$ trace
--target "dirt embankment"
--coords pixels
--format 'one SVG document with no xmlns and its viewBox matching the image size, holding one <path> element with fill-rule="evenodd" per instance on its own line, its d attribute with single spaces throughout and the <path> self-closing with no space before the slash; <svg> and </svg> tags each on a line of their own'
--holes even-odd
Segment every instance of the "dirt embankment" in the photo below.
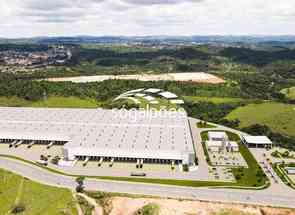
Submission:
<svg viewBox="0 0 295 215">
<path fill-rule="evenodd" d="M 256 206 L 240 204 L 229 204 L 209 202 L 196 201 L 182 200 L 166 199 L 146 198 L 140 198 L 118 197 L 112 197 L 109 201 L 111 204 L 107 207 L 109 207 L 109 215 L 133 215 L 140 209 L 149 204 L 158 205 L 160 209 L 159 211 L 159 215 L 295 215 L 295 210 L 290 209 L 286 209 Z"/>
<path fill-rule="evenodd" d="M 108 75 L 86 76 L 69 77 L 59 78 L 50 78 L 45 80 L 56 82 L 66 81 L 70 81 L 76 83 L 96 82 L 100 82 L 106 80 L 117 79 L 124 80 L 128 80 L 151 81 L 180 81 L 185 82 L 206 83 L 217 84 L 226 82 L 224 80 L 214 75 L 208 73 L 198 72 L 193 72 L 189 73 L 179 73 L 157 74 L 149 74 L 127 75 Z"/>
</svg>

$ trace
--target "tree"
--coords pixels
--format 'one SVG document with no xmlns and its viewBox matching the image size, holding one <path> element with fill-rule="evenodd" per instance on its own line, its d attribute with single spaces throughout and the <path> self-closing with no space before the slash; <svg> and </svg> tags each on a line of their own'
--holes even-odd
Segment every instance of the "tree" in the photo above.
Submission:
<svg viewBox="0 0 295 215">
<path fill-rule="evenodd" d="M 85 186 L 84 188 L 84 183 L 85 177 L 81 176 L 77 178 L 76 177 L 76 181 L 78 185 L 76 187 L 76 191 L 81 193 L 82 191 L 83 193 Z"/>
</svg>

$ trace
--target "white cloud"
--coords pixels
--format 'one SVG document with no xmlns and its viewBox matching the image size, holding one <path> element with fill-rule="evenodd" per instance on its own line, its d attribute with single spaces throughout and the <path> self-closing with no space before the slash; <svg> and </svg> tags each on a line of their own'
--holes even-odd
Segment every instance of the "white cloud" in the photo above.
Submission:
<svg viewBox="0 0 295 215">
<path fill-rule="evenodd" d="M 276 1 L 270 0 L 52 0 L 48 1 L 32 0 L 10 0 L 4 2 L 0 0 L 0 37 L 15 37 L 49 35 L 53 36 L 60 35 L 83 35 L 87 34 L 92 35 L 193 35 L 218 34 L 295 34 L 295 1 L 285 0 Z"/>
</svg>

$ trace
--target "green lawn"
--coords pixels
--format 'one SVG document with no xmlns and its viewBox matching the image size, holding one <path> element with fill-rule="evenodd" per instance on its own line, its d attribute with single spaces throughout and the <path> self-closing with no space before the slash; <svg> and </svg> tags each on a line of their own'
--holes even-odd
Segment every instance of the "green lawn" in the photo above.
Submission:
<svg viewBox="0 0 295 215">
<path fill-rule="evenodd" d="M 206 102 L 211 102 L 216 104 L 227 103 L 236 103 L 244 101 L 244 99 L 240 98 L 221 97 L 207 97 L 191 96 L 184 96 L 184 100 L 190 102 L 197 102 L 201 101 Z"/>
<path fill-rule="evenodd" d="M 154 184 L 173 185 L 179 186 L 200 187 L 212 187 L 225 186 L 229 187 L 244 186 L 243 184 L 239 183 L 224 182 L 208 181 L 183 180 L 169 179 L 152 179 L 148 178 L 128 177 L 122 177 L 102 176 L 86 176 L 84 177 L 91 178 L 108 180 L 119 181 L 133 182 L 142 183 L 150 183 Z M 0 153 L 0 156 L 18 160 L 28 163 L 32 165 L 38 166 L 51 172 L 58 174 L 75 177 L 79 177 L 79 175 L 73 175 L 62 172 L 48 167 L 41 166 L 33 162 L 22 159 L 14 156 L 6 155 L 1 155 Z M 248 184 L 244 185 L 248 187 Z"/>
<path fill-rule="evenodd" d="M 32 101 L 27 101 L 23 99 L 16 97 L 8 97 L 10 98 L 4 97 L 0 97 L 0 106 L 13 107 L 38 107 L 59 108 L 97 108 L 99 105 L 99 103 L 93 99 L 83 99 L 76 97 L 63 97 L 53 96 L 46 99 L 46 100 L 31 102 Z"/>
<path fill-rule="evenodd" d="M 43 101 L 32 102 L 32 103 L 27 106 L 34 107 L 40 107 L 59 108 L 97 108 L 98 106 L 98 102 L 93 99 L 82 99 L 75 97 L 49 97 L 49 98 Z"/>
<path fill-rule="evenodd" d="M 290 136 L 295 136 L 295 105 L 271 102 L 264 102 L 266 103 L 254 104 L 250 104 L 243 107 L 240 107 L 230 113 L 226 118 L 230 120 L 239 119 L 241 122 L 239 127 L 246 127 L 255 124 L 263 124 L 269 126 L 274 132 L 278 132 Z"/>
<path fill-rule="evenodd" d="M 17 214 L 24 215 L 63 215 L 75 215 L 77 214 L 71 191 L 66 189 L 43 185 L 7 171 L 0 169 L 0 215 L 10 214 L 11 209 L 16 205 L 22 205 L 25 207 L 25 211 Z"/>
<path fill-rule="evenodd" d="M 22 107 L 26 106 L 30 104 L 31 103 L 23 99 L 16 97 L 0 97 L 0 106 L 9 107 Z"/>
<path fill-rule="evenodd" d="M 288 88 L 281 90 L 281 93 L 285 94 L 287 98 L 291 99 L 295 99 L 295 87 L 290 87 L 292 88 Z"/>
</svg>

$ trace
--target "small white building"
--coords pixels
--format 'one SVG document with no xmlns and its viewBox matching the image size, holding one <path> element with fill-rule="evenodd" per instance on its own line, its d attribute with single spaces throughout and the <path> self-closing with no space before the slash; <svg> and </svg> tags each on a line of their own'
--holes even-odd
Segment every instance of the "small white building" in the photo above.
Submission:
<svg viewBox="0 0 295 215">
<path fill-rule="evenodd" d="M 242 142 L 249 147 L 262 148 L 272 148 L 273 144 L 271 140 L 266 136 L 256 136 L 244 135 L 246 136 L 242 136 Z"/>
<path fill-rule="evenodd" d="M 180 99 L 173 99 L 169 101 L 173 104 L 184 104 L 184 101 Z"/>
<path fill-rule="evenodd" d="M 208 137 L 209 141 L 224 141 L 228 140 L 228 137 L 226 133 L 224 132 L 213 132 L 209 131 L 208 133 Z"/>
<path fill-rule="evenodd" d="M 238 142 L 230 141 L 229 142 L 226 132 L 223 132 L 217 131 L 215 132 L 208 132 L 208 141 L 206 141 L 206 145 L 208 149 L 209 150 L 213 152 L 227 151 L 228 152 L 237 152 L 239 151 L 239 147 L 237 143 Z"/>
<path fill-rule="evenodd" d="M 175 99 L 179 97 L 175 94 L 167 91 L 164 92 L 162 92 L 158 94 L 167 99 Z"/>
<path fill-rule="evenodd" d="M 293 174 L 291 175 L 295 174 L 295 167 L 286 167 L 285 170 L 286 170 L 288 174 Z"/>
</svg>

